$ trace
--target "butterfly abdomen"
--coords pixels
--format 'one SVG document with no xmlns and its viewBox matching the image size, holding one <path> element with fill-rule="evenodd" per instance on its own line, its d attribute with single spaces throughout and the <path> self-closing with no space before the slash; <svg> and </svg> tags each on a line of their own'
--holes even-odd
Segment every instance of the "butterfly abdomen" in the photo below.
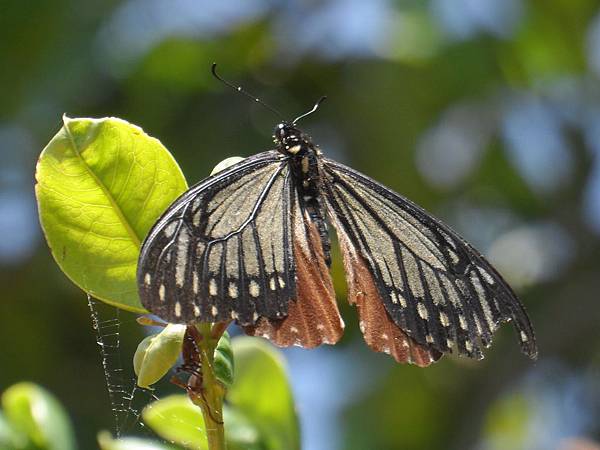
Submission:
<svg viewBox="0 0 600 450">
<path fill-rule="evenodd" d="M 311 221 L 315 224 L 321 240 L 325 261 L 328 267 L 332 264 L 330 255 L 331 247 L 327 225 L 325 218 L 325 213 L 322 202 L 322 194 L 321 177 L 317 151 L 313 148 L 307 148 L 306 153 L 293 157 L 291 165 L 301 207 L 306 210 Z"/>
</svg>

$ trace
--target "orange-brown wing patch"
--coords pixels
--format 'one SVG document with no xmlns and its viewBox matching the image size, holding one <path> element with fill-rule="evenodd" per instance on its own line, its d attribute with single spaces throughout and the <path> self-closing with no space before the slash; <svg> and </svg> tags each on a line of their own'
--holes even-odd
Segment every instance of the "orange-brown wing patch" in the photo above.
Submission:
<svg viewBox="0 0 600 450">
<path fill-rule="evenodd" d="M 372 275 L 363 257 L 359 255 L 341 226 L 336 227 L 340 243 L 347 280 L 349 302 L 357 306 L 360 323 L 360 328 L 366 342 L 374 351 L 390 354 L 397 361 L 401 363 L 412 363 L 420 367 L 425 367 L 436 361 L 441 357 L 442 353 L 419 344 L 394 323 L 386 311 L 382 300 Z"/>
<path fill-rule="evenodd" d="M 307 348 L 312 348 L 322 344 L 334 344 L 342 337 L 344 325 L 337 306 L 334 288 L 325 259 L 319 234 L 315 226 L 308 217 L 296 217 L 296 223 L 293 229 L 294 251 L 296 266 L 296 286 L 297 294 L 296 299 L 292 299 L 289 304 L 288 315 L 282 319 L 270 319 L 263 317 L 253 326 L 244 327 L 245 332 L 250 335 L 265 337 L 277 345 L 284 347 L 295 345 Z"/>
</svg>

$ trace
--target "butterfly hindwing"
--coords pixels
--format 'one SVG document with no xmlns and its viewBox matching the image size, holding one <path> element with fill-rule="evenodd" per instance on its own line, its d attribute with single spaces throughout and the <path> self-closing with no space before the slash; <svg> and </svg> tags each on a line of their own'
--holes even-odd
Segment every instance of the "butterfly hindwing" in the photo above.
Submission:
<svg viewBox="0 0 600 450">
<path fill-rule="evenodd" d="M 143 244 L 138 269 L 138 281 L 142 303 L 146 308 L 169 322 L 184 323 L 203 321 L 217 322 L 235 319 L 242 325 L 254 324 L 260 316 L 275 318 L 287 316 L 289 299 L 295 297 L 296 290 L 291 231 L 291 188 L 289 168 L 279 153 L 272 151 L 255 155 L 197 184 L 175 201 L 154 226 Z"/>
<path fill-rule="evenodd" d="M 302 205 L 298 194 L 294 191 L 292 202 L 292 234 L 295 269 L 297 280 L 296 296 L 289 304 L 288 315 L 282 319 L 261 318 L 255 326 L 244 327 L 247 334 L 265 337 L 281 347 L 295 345 L 307 348 L 312 348 L 324 343 L 333 345 L 342 337 L 344 326 L 336 302 L 336 297 L 323 248 L 323 243 L 319 232 L 319 228 Z"/>
<path fill-rule="evenodd" d="M 333 215 L 332 219 L 336 225 L 348 287 L 348 301 L 357 307 L 359 318 L 359 327 L 367 344 L 375 351 L 390 354 L 396 361 L 404 363 L 413 363 L 421 367 L 427 366 L 440 358 L 442 354 L 435 350 L 419 344 L 394 323 L 386 311 L 384 303 L 374 278 L 364 258 L 359 254 L 358 250 L 340 224 L 335 222 L 337 218 Z"/>
<path fill-rule="evenodd" d="M 361 319 L 375 321 L 375 317 L 365 312 L 374 308 L 366 302 L 381 301 L 394 324 L 418 344 L 434 351 L 430 356 L 434 359 L 439 353 L 456 352 L 470 357 L 482 358 L 482 349 L 491 343 L 493 333 L 502 322 L 513 321 L 518 332 L 523 351 L 533 358 L 537 352 L 533 331 L 522 305 L 502 278 L 480 254 L 449 228 L 409 201 L 355 170 L 324 158 L 324 193 L 328 212 L 338 232 L 343 251 L 350 290 L 366 291 L 373 282 L 377 287 L 378 294 L 371 293 L 369 298 L 351 292 L 350 298 L 358 306 Z M 378 325 L 365 322 L 362 328 L 368 343 L 372 346 L 375 338 L 371 330 Z M 379 347 L 392 352 L 392 347 L 383 345 L 380 341 Z M 401 353 L 395 359 L 407 359 Z"/>
</svg>

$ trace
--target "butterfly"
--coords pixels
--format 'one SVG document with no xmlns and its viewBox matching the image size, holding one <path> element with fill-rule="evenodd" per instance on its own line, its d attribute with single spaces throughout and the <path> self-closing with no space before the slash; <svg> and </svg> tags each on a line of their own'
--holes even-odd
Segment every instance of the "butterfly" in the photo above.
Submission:
<svg viewBox="0 0 600 450">
<path fill-rule="evenodd" d="M 531 324 L 524 307 L 508 284 L 483 256 L 452 229 L 409 200 L 354 169 L 329 159 L 296 124 L 306 113 L 293 121 L 278 123 L 274 133 L 275 149 L 254 155 L 196 184 L 176 200 L 153 226 L 142 245 L 137 274 L 141 302 L 148 310 L 169 322 L 180 323 L 236 321 L 249 334 L 266 337 L 279 346 L 296 345 L 307 348 L 338 342 L 345 327 L 340 315 L 330 274 L 331 252 L 328 222 L 337 233 L 347 280 L 348 301 L 357 307 L 360 328 L 367 344 L 375 351 L 387 353 L 398 361 L 427 366 L 448 352 L 482 360 L 483 350 L 491 344 L 493 334 L 502 322 L 513 322 L 523 352 L 531 358 L 537 357 L 537 345 Z"/>
</svg>

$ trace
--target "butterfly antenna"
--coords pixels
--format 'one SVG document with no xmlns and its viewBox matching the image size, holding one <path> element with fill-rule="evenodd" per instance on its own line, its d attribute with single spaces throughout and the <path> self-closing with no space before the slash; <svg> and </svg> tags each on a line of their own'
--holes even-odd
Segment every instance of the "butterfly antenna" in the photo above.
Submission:
<svg viewBox="0 0 600 450">
<path fill-rule="evenodd" d="M 255 102 L 260 104 L 267 109 L 283 118 L 285 117 L 281 113 L 264 102 L 243 89 L 241 86 L 236 86 L 221 77 L 216 71 L 217 63 L 213 63 L 211 70 L 214 77 L 223 83 L 227 86 L 239 92 L 249 98 Z"/>
<path fill-rule="evenodd" d="M 327 98 L 326 96 L 322 96 L 315 104 L 311 110 L 301 115 L 292 121 L 292 124 L 295 125 L 297 121 L 311 114 L 317 110 L 322 102 Z"/>
</svg>

